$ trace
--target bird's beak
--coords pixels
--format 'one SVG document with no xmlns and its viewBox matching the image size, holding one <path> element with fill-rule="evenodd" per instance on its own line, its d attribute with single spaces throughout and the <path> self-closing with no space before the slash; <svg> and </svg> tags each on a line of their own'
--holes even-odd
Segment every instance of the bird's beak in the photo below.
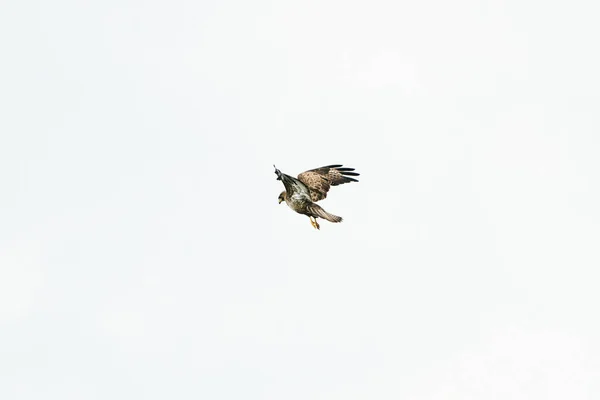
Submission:
<svg viewBox="0 0 600 400">
<path fill-rule="evenodd" d="M 279 198 L 281 199 L 278 199 L 278 203 L 281 204 L 283 200 L 284 199 Z"/>
</svg>

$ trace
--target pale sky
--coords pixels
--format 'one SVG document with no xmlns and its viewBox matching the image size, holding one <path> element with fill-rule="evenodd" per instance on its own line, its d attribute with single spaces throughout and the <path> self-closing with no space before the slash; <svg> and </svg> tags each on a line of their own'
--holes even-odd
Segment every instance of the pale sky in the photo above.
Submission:
<svg viewBox="0 0 600 400">
<path fill-rule="evenodd" d="M 600 398 L 600 275 L 600 53 L 598 49 L 600 5 L 593 1 L 302 1 L 75 1 L 7 1 L 0 12 L 0 393 L 2 400 L 242 399 L 247 400 L 470 400 L 596 400 Z M 360 171 L 360 182 L 335 187 L 321 206 L 345 220 L 340 225 L 322 221 L 320 231 L 276 199 L 283 188 L 273 172 L 273 164 L 289 175 L 336 162 Z"/>
</svg>

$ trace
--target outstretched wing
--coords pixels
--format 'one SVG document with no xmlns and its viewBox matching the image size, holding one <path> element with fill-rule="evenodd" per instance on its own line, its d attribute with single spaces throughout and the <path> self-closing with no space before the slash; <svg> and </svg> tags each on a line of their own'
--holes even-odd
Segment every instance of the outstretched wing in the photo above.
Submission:
<svg viewBox="0 0 600 400">
<path fill-rule="evenodd" d="M 348 168 L 341 165 L 330 165 L 306 171 L 298 175 L 298 179 L 308 187 L 310 191 L 312 201 L 315 202 L 326 198 L 328 192 L 331 186 L 335 186 L 350 182 L 357 182 L 359 181 L 351 176 L 358 176 L 360 173 L 353 172 L 355 168 Z"/>
<path fill-rule="evenodd" d="M 291 198 L 296 195 L 304 198 L 308 200 L 310 192 L 309 188 L 305 184 L 299 180 L 293 177 L 283 173 L 275 167 L 275 173 L 277 176 L 277 180 L 281 180 L 285 187 L 287 195 Z"/>
</svg>

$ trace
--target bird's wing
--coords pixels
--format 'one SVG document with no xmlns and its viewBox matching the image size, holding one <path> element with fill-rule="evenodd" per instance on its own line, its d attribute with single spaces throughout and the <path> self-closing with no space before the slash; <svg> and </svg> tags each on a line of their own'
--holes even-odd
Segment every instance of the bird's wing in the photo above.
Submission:
<svg viewBox="0 0 600 400">
<path fill-rule="evenodd" d="M 304 183 L 297 179 L 293 177 L 283 173 L 275 167 L 275 173 L 277 176 L 277 180 L 281 180 L 285 187 L 287 195 L 290 197 L 295 194 L 299 194 L 308 199 L 310 191 L 308 187 Z"/>
<path fill-rule="evenodd" d="M 315 202 L 326 198 L 328 192 L 331 186 L 335 186 L 350 182 L 357 182 L 359 181 L 351 176 L 358 176 L 360 173 L 353 172 L 355 168 L 348 168 L 341 165 L 330 165 L 328 166 L 322 167 L 306 171 L 298 175 L 298 179 L 308 187 L 310 191 L 312 201 Z"/>
</svg>

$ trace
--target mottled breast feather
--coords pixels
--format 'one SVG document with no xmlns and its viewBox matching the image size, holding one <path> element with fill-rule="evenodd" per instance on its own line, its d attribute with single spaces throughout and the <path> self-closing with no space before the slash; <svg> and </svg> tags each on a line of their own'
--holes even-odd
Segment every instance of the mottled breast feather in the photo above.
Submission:
<svg viewBox="0 0 600 400">
<path fill-rule="evenodd" d="M 359 176 L 359 173 L 353 172 L 355 168 L 348 168 L 341 165 L 330 165 L 306 171 L 298 175 L 298 179 L 309 188 L 312 201 L 316 202 L 325 198 L 331 186 L 335 186 L 350 182 L 357 182 L 359 181 L 351 176 Z"/>
</svg>

